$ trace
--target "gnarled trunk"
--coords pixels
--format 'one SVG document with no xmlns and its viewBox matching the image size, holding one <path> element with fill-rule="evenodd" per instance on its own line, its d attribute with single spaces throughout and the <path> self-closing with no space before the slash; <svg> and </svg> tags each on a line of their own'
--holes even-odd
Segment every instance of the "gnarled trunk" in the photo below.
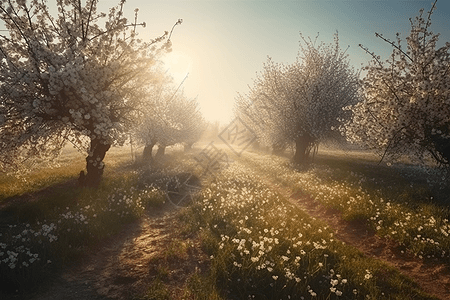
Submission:
<svg viewBox="0 0 450 300">
<path fill-rule="evenodd" d="M 293 158 L 293 162 L 299 164 L 303 164 L 307 162 L 310 152 L 316 145 L 315 143 L 315 139 L 311 137 L 308 135 L 305 135 L 298 137 L 295 142 L 296 144 L 295 153 Z"/>
<path fill-rule="evenodd" d="M 143 151 L 143 160 L 151 162 L 153 159 L 152 154 L 153 148 L 155 144 L 153 143 L 149 143 L 151 144 L 146 144 Z"/>
<path fill-rule="evenodd" d="M 165 153 L 166 146 L 160 145 L 159 144 L 157 151 L 155 155 L 155 159 L 159 159 L 163 157 Z"/>
<path fill-rule="evenodd" d="M 103 162 L 104 157 L 111 146 L 110 144 L 103 140 L 95 139 L 91 139 L 90 152 L 86 159 L 86 166 L 87 174 L 83 177 L 80 172 L 80 184 L 85 185 L 83 186 L 97 187 L 100 183 L 103 173 L 105 165 Z"/>
</svg>

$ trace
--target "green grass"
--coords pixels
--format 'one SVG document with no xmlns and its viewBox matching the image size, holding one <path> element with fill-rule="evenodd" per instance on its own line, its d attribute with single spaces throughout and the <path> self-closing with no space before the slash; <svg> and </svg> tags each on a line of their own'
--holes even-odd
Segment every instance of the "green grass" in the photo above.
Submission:
<svg viewBox="0 0 450 300">
<path fill-rule="evenodd" d="M 66 147 L 59 158 L 51 165 L 47 164 L 39 165 L 29 172 L 19 172 L 16 174 L 4 174 L 0 173 L 0 204 L 7 202 L 8 198 L 17 197 L 23 195 L 29 195 L 38 192 L 45 192 L 58 186 L 63 186 L 68 182 L 74 183 L 78 177 L 81 170 L 84 170 L 86 166 L 85 155 L 70 147 Z M 113 172 L 125 164 L 131 163 L 131 158 L 129 149 L 122 147 L 118 148 L 116 147 L 107 152 L 105 159 L 106 168 L 105 169 L 105 175 L 111 175 L 110 169 Z"/>
<path fill-rule="evenodd" d="M 345 245 L 334 238 L 331 230 L 324 224 L 310 217 L 300 209 L 266 186 L 250 168 L 239 163 L 235 163 L 206 188 L 196 204 L 189 208 L 186 219 L 197 225 L 202 241 L 204 251 L 211 257 L 211 267 L 209 275 L 205 277 L 205 282 L 211 283 L 209 290 L 219 290 L 223 299 L 303 299 L 379 299 L 434 299 L 420 291 L 416 284 L 395 270 L 376 260 L 368 258 L 354 248 Z"/>
<path fill-rule="evenodd" d="M 393 239 L 397 242 L 407 251 L 421 258 L 433 260 L 444 263 L 450 263 L 450 225 L 449 220 L 450 212 L 440 189 L 428 182 L 422 171 L 405 177 L 404 168 L 409 170 L 413 167 L 395 168 L 384 167 L 368 162 L 355 161 L 351 162 L 344 162 L 336 158 L 327 157 L 323 160 L 319 159 L 313 164 L 303 170 L 296 170 L 285 158 L 248 154 L 243 159 L 247 164 L 255 167 L 260 174 L 265 174 L 266 177 L 292 189 L 293 192 L 299 192 L 329 208 L 339 210 L 345 220 L 357 220 L 365 222 L 379 235 Z"/>
<path fill-rule="evenodd" d="M 0 257 L 0 281 L 3 289 L 20 292 L 34 289 L 62 267 L 83 253 L 86 248 L 94 245 L 106 237 L 113 235 L 122 229 L 123 224 L 128 223 L 141 217 L 147 208 L 155 208 L 165 202 L 165 196 L 159 188 L 146 180 L 150 173 L 146 173 L 130 164 L 128 158 L 124 158 L 123 153 L 112 152 L 110 159 L 116 159 L 105 172 L 103 180 L 98 189 L 78 187 L 74 181 L 60 185 L 50 185 L 55 181 L 46 181 L 45 176 L 38 172 L 29 175 L 27 179 L 28 184 L 16 192 L 17 196 L 28 192 L 30 195 L 21 201 L 9 203 L 1 212 Z M 73 165 L 69 163 L 66 167 L 66 174 L 57 182 L 73 177 Z M 8 183 L 4 183 L 0 190 L 7 190 Z M 50 184 L 42 190 L 33 190 L 37 187 L 44 186 Z M 163 173 L 158 173 L 159 179 L 163 181 Z M 49 170 L 42 170 L 46 175 Z"/>
<path fill-rule="evenodd" d="M 135 299 L 144 300 L 170 300 L 171 298 L 171 294 L 169 288 L 161 281 L 162 280 L 158 278 L 154 280 L 153 280 L 149 287 L 147 289 L 146 295 Z"/>
<path fill-rule="evenodd" d="M 183 226 L 166 251 L 154 261 L 154 277 L 145 294 L 135 299 L 248 299 L 300 299 L 369 299 L 428 299 L 433 299 L 422 292 L 415 283 L 392 268 L 363 254 L 335 239 L 331 230 L 323 223 L 312 218 L 267 186 L 261 175 L 309 195 L 316 201 L 340 210 L 346 219 L 367 219 L 379 234 L 398 238 L 392 234 L 393 226 L 405 228 L 410 235 L 401 241 L 409 251 L 423 256 L 440 254 L 446 242 L 431 245 L 430 239 L 440 235 L 434 229 L 443 229 L 445 210 L 433 202 L 416 200 L 414 195 L 428 195 L 428 189 L 417 194 L 416 189 L 397 191 L 385 191 L 377 181 L 337 162 L 327 161 L 300 172 L 291 168 L 287 159 L 246 153 L 215 179 L 203 180 L 202 194 L 191 206 L 180 211 L 179 217 Z M 194 159 L 195 151 L 187 155 L 169 155 L 159 163 L 149 168 L 144 164 L 130 164 L 129 151 L 108 152 L 104 179 L 99 189 L 79 188 L 74 181 L 85 163 L 69 159 L 60 169 L 44 170 L 27 175 L 14 189 L 8 190 L 11 178 L 0 178 L 0 200 L 7 204 L 1 212 L 2 228 L 0 239 L 0 282 L 13 290 L 27 290 L 37 285 L 99 241 L 118 232 L 124 224 L 140 218 L 147 208 L 159 207 L 165 200 L 161 190 L 170 179 L 187 172 L 199 175 Z M 201 239 L 201 248 L 208 259 L 202 269 L 192 269 L 192 263 L 197 257 L 193 251 L 196 239 Z M 184 282 L 175 283 L 173 272 L 180 264 L 187 266 L 183 276 Z M 419 226 L 424 227 L 419 230 L 426 242 L 413 240 Z M 23 201 L 10 201 L 12 197 Z M 396 196 L 395 201 L 388 198 Z"/>
</svg>

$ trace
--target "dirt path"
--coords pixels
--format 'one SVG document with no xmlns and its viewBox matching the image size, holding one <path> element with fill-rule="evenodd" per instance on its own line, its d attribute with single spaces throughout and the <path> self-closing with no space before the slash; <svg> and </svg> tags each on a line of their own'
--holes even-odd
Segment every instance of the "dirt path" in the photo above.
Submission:
<svg viewBox="0 0 450 300">
<path fill-rule="evenodd" d="M 363 223 L 353 222 L 349 222 L 342 219 L 338 211 L 332 211 L 327 209 L 312 199 L 306 192 L 300 191 L 293 194 L 291 190 L 279 184 L 274 183 L 272 180 L 265 178 L 265 182 L 270 186 L 288 199 L 294 204 L 299 206 L 311 216 L 321 220 L 328 224 L 334 231 L 336 238 L 352 246 L 357 248 L 366 255 L 380 260 L 396 268 L 405 275 L 411 278 L 426 292 L 440 299 L 445 300 L 450 299 L 450 271 L 449 267 L 443 264 L 429 262 L 425 262 L 408 253 L 402 253 L 398 244 L 391 240 L 377 236 Z"/>
<path fill-rule="evenodd" d="M 49 300 L 58 299 L 77 300 L 112 299 L 131 299 L 137 295 L 142 295 L 150 286 L 156 275 L 152 270 L 157 269 L 160 261 L 167 257 L 165 253 L 172 245 L 174 240 L 180 239 L 180 233 L 177 226 L 176 210 L 168 203 L 163 209 L 146 215 L 138 221 L 128 224 L 120 233 L 109 239 L 96 249 L 89 252 L 77 266 L 68 270 L 58 279 L 53 283 L 47 292 L 26 299 L 39 300 Z M 176 261 L 169 269 L 166 278 L 167 283 L 173 285 L 171 290 L 182 289 L 185 281 L 170 283 L 170 277 L 171 273 L 177 273 L 177 278 L 188 277 L 202 262 L 197 256 L 202 255 L 197 251 L 191 251 L 189 256 L 183 261 Z M 181 266 L 181 270 L 176 269 Z"/>
</svg>

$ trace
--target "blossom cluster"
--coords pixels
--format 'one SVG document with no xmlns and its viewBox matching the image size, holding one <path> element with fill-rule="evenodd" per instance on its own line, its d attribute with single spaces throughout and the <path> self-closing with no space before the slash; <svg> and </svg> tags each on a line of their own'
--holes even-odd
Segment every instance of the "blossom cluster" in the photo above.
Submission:
<svg viewBox="0 0 450 300">
<path fill-rule="evenodd" d="M 148 106 L 144 108 L 145 112 L 139 122 L 139 125 L 133 131 L 135 137 L 139 144 L 145 145 L 150 154 L 154 145 L 158 145 L 158 147 L 166 147 L 183 143 L 187 145 L 191 145 L 198 141 L 205 128 L 205 122 L 198 108 L 198 103 L 196 99 L 190 99 L 183 94 L 183 92 L 173 88 L 166 82 L 155 88 L 155 92 L 148 96 Z"/>
<path fill-rule="evenodd" d="M 0 166 L 2 170 L 20 169 L 22 161 L 31 161 L 57 156 L 67 140 L 83 151 L 89 150 L 87 142 L 94 140 L 108 145 L 123 144 L 141 108 L 146 106 L 147 97 L 159 73 L 158 60 L 163 51 L 155 46 L 166 39 L 166 34 L 154 41 L 144 42 L 137 38 L 136 26 L 130 26 L 123 14 L 123 0 L 119 6 L 111 8 L 108 15 L 97 11 L 97 1 L 90 0 L 83 4 L 73 0 L 56 2 L 58 13 L 54 18 L 46 2 L 34 0 L 29 3 L 25 1 L 2 1 L 0 20 L 8 31 L 8 36 L 0 35 L 0 148 L 2 156 Z"/>
<path fill-rule="evenodd" d="M 450 161 L 448 146 L 450 138 L 450 125 L 448 116 L 450 115 L 450 76 L 448 69 L 450 62 L 450 43 L 446 42 L 443 46 L 438 48 L 439 34 L 434 34 L 431 30 L 431 17 L 435 7 L 435 2 L 427 17 L 423 17 L 423 9 L 411 23 L 410 33 L 406 40 L 406 50 L 398 33 L 395 42 L 391 41 L 378 34 L 376 35 L 393 47 L 391 57 L 383 62 L 380 57 L 363 47 L 366 52 L 372 56 L 372 61 L 366 68 L 367 74 L 363 80 L 363 87 L 364 101 L 344 108 L 352 113 L 352 118 L 343 122 L 341 129 L 349 141 L 360 144 L 367 148 L 378 150 L 382 156 L 392 159 L 397 159 L 404 154 L 420 160 L 430 155 L 438 164 L 448 165 Z"/>
<path fill-rule="evenodd" d="M 289 145 L 298 142 L 305 145 L 297 144 L 298 150 L 302 152 L 301 146 L 307 148 L 323 139 L 333 137 L 340 136 L 330 128 L 338 126 L 338 118 L 343 118 L 348 114 L 341 109 L 345 106 L 357 103 L 359 99 L 359 89 L 357 73 L 353 71 L 349 64 L 348 57 L 340 47 L 337 33 L 334 39 L 334 44 L 317 43 L 302 37 L 301 46 L 297 59 L 294 63 L 287 65 L 274 62 L 270 57 L 264 65 L 263 71 L 259 73 L 247 95 L 239 95 L 236 100 L 237 114 L 256 134 L 260 143 L 270 147 L 284 149 Z"/>
<path fill-rule="evenodd" d="M 4 264 L 8 266 L 9 269 L 14 269 L 18 266 L 19 268 L 28 267 L 32 264 L 41 260 L 39 253 L 33 253 L 30 244 L 33 243 L 43 244 L 55 242 L 59 239 L 55 234 L 56 226 L 53 222 L 48 225 L 46 224 L 40 225 L 38 230 L 33 230 L 30 226 L 30 224 L 26 224 L 24 229 L 19 233 L 10 236 L 11 244 L 17 244 L 18 246 L 11 248 L 7 243 L 0 243 L 0 260 L 1 258 L 0 264 Z M 15 232 L 17 225 L 9 225 L 10 230 L 14 229 Z M 3 237 L 4 233 L 0 236 Z"/>
</svg>

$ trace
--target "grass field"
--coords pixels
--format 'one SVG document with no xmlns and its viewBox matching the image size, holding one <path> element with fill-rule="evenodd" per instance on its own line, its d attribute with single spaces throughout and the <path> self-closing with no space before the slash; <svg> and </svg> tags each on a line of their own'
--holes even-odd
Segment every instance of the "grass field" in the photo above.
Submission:
<svg viewBox="0 0 450 300">
<path fill-rule="evenodd" d="M 44 278 L 48 284 L 75 261 L 82 260 L 89 248 L 101 246 L 102 241 L 119 233 L 125 224 L 138 220 L 151 211 L 162 210 L 168 205 L 164 187 L 182 174 L 193 174 L 202 179 L 201 190 L 189 206 L 179 209 L 173 228 L 179 234 L 151 262 L 156 275 L 149 277 L 145 291 L 131 297 L 137 299 L 255 299 L 437 299 L 424 291 L 421 284 L 383 261 L 367 256 L 357 249 L 337 239 L 332 228 L 322 219 L 310 215 L 282 192 L 286 190 L 338 213 L 340 218 L 350 221 L 361 221 L 376 235 L 397 242 L 403 252 L 414 256 L 419 260 L 448 266 L 450 257 L 448 191 L 439 176 L 414 166 L 379 166 L 375 157 L 360 152 L 344 153 L 333 151 L 322 152 L 308 168 L 299 169 L 291 165 L 288 158 L 250 152 L 234 157 L 229 166 L 209 177 L 203 176 L 194 159 L 202 147 L 186 154 L 177 150 L 170 151 L 164 160 L 153 166 L 132 162 L 129 149 L 114 149 L 107 154 L 104 180 L 98 190 L 77 187 L 76 178 L 84 166 L 84 158 L 71 150 L 61 157 L 59 167 L 41 170 L 18 177 L 0 176 L 0 277 L 5 295 L 23 295 L 40 289 Z M 192 247 L 202 252 L 207 260 L 203 269 L 187 267 L 182 277 L 171 275 L 179 262 L 187 265 L 192 258 Z M 176 278 L 183 278 L 183 282 L 177 284 L 178 293 L 173 292 Z"/>
<path fill-rule="evenodd" d="M 369 162 L 353 161 L 349 162 L 332 160 L 325 155 L 306 171 L 300 172 L 294 169 L 285 159 L 257 155 L 249 156 L 245 157 L 251 165 L 295 191 L 301 191 L 326 207 L 340 211 L 344 219 L 365 221 L 378 235 L 385 236 L 394 240 L 405 247 L 405 251 L 410 251 L 421 258 L 433 258 L 448 262 L 449 258 L 450 242 L 448 236 L 450 232 L 448 201 L 448 189 L 440 188 L 439 179 L 432 178 L 419 169 L 414 170 L 413 166 L 389 167 L 379 166 Z"/>
<path fill-rule="evenodd" d="M 350 299 L 381 299 L 389 295 L 389 299 L 431 299 L 419 292 L 415 284 L 394 270 L 379 262 L 365 257 L 355 249 L 345 245 L 333 237 L 333 232 L 323 223 L 312 218 L 262 183 L 256 180 L 251 170 L 236 164 L 221 174 L 220 178 L 204 191 L 203 200 L 190 208 L 192 215 L 197 216 L 206 251 L 211 255 L 212 265 L 211 276 L 225 292 L 225 299 L 245 299 L 249 298 L 268 299 L 295 299 L 298 294 L 306 298 L 328 299 L 339 297 Z"/>
<path fill-rule="evenodd" d="M 115 233 L 121 229 L 121 225 L 137 218 L 143 214 L 146 207 L 161 205 L 165 200 L 163 194 L 153 187 L 139 181 L 136 170 L 130 164 L 130 157 L 127 151 L 115 150 L 106 161 L 108 172 L 98 190 L 77 187 L 77 176 L 84 167 L 84 158 L 74 152 L 70 152 L 63 156 L 59 166 L 52 169 L 44 169 L 28 174 L 24 177 L 2 177 L 0 186 L 2 206 L 0 224 L 2 228 L 0 248 L 0 270 L 2 286 L 14 290 L 24 290 L 34 287 L 42 282 L 42 276 L 49 276 L 75 257 L 79 256 L 87 246 Z"/>
</svg>

